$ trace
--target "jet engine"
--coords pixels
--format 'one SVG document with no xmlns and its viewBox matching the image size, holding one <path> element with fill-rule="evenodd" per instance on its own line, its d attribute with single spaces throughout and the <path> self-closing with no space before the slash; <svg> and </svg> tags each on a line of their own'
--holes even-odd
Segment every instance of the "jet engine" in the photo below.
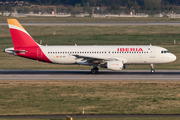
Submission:
<svg viewBox="0 0 180 120">
<path fill-rule="evenodd" d="M 122 70 L 124 68 L 123 61 L 108 61 L 107 64 L 107 69 L 114 70 Z"/>
</svg>

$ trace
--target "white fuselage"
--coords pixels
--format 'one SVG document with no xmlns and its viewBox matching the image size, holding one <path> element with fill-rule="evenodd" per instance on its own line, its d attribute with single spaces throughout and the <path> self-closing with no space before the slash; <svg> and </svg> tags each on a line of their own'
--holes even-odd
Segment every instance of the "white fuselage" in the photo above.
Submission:
<svg viewBox="0 0 180 120">
<path fill-rule="evenodd" d="M 97 58 L 110 59 L 122 60 L 124 64 L 155 64 L 172 62 L 172 61 L 176 60 L 176 56 L 173 54 L 168 52 L 168 50 L 162 47 L 155 46 L 139 45 L 135 46 L 135 45 L 119 45 L 115 46 L 40 46 L 40 47 L 45 55 L 48 57 L 51 62 L 59 64 L 74 64 L 83 63 L 83 58 L 78 58 L 73 55 L 76 55 L 85 56 L 93 58 Z"/>
</svg>

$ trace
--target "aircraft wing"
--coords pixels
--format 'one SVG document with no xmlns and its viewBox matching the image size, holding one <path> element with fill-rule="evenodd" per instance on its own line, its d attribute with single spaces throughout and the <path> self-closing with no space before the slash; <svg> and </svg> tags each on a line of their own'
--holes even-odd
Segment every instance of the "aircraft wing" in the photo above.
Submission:
<svg viewBox="0 0 180 120">
<path fill-rule="evenodd" d="M 105 57 L 100 57 L 88 56 L 76 55 L 72 55 L 75 56 L 77 58 L 83 58 L 83 60 L 104 60 L 108 61 L 110 59 Z M 112 59 L 112 58 L 111 57 L 111 59 Z"/>
<path fill-rule="evenodd" d="M 124 58 L 118 58 L 120 57 L 116 58 L 112 58 L 107 56 L 108 57 L 98 57 L 90 56 L 76 55 L 72 55 L 74 56 L 78 59 L 79 58 L 83 58 L 82 62 L 83 61 L 86 61 L 92 63 L 103 63 L 107 61 L 117 61 L 122 60 L 126 62 L 127 60 Z"/>
</svg>

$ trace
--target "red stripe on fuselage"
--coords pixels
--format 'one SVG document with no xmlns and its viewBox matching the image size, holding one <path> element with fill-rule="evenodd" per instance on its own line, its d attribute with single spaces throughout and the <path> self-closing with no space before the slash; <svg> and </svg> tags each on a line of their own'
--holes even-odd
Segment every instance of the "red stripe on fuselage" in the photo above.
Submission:
<svg viewBox="0 0 180 120">
<path fill-rule="evenodd" d="M 17 55 L 23 57 L 27 58 L 41 61 L 45 62 L 52 63 L 46 56 L 43 52 L 39 46 L 34 46 L 36 47 L 21 47 L 18 49 L 15 50 L 24 50 L 27 52 L 23 53 L 16 53 Z M 41 53 L 38 53 L 38 48 L 40 51 L 41 52 L 42 52 L 40 57 L 39 54 Z"/>
<path fill-rule="evenodd" d="M 27 58 L 41 61 L 46 62 L 52 63 L 46 56 L 38 45 L 33 39 L 32 37 L 25 33 L 21 31 L 16 29 L 11 29 L 10 27 L 10 31 L 11 33 L 12 39 L 14 46 L 14 50 L 24 50 L 27 52 L 23 53 L 15 53 L 19 56 Z M 38 55 L 41 54 L 41 56 Z M 43 53 L 38 53 L 41 52 Z"/>
</svg>

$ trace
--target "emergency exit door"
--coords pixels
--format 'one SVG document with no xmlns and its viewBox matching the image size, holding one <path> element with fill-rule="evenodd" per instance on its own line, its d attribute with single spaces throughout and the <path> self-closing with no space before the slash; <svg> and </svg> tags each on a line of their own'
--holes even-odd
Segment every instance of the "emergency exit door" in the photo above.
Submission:
<svg viewBox="0 0 180 120">
<path fill-rule="evenodd" d="M 156 57 L 155 54 L 155 48 L 150 48 L 150 58 L 155 58 Z"/>
</svg>

